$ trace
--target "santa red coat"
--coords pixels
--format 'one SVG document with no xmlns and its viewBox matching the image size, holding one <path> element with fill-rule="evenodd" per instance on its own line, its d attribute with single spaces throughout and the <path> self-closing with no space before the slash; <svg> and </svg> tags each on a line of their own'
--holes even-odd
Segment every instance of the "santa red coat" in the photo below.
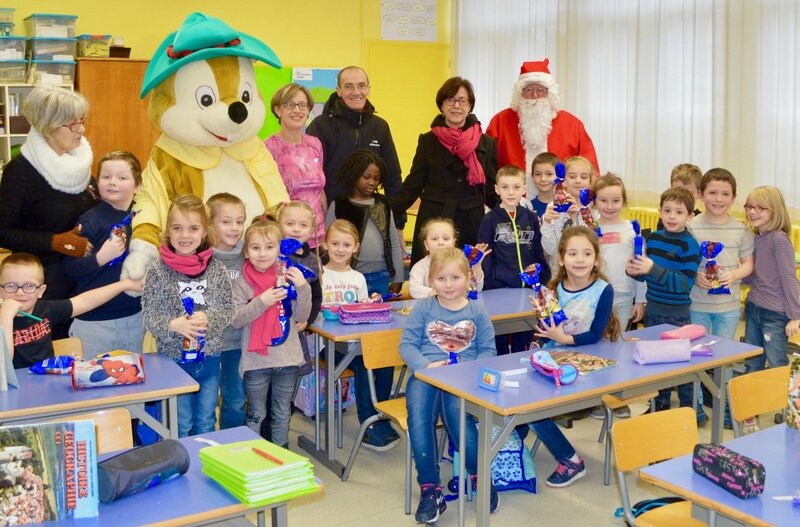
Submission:
<svg viewBox="0 0 800 527">
<path fill-rule="evenodd" d="M 595 168 L 596 174 L 600 174 L 599 167 L 594 146 L 580 119 L 568 112 L 560 110 L 552 122 L 552 129 L 548 137 L 547 150 L 564 160 L 568 157 L 578 155 L 582 156 L 589 160 Z M 522 144 L 518 113 L 511 108 L 507 108 L 493 117 L 485 133 L 497 140 L 497 148 L 498 168 L 509 164 L 515 165 L 529 173 L 531 167 L 525 167 L 525 150 Z"/>
</svg>

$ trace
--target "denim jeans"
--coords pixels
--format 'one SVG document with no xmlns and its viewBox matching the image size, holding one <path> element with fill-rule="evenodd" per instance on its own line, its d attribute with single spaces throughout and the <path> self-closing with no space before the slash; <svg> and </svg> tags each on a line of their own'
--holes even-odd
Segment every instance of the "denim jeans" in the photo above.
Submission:
<svg viewBox="0 0 800 527">
<path fill-rule="evenodd" d="M 219 390 L 220 356 L 208 356 L 201 362 L 178 365 L 197 382 L 200 387 L 198 392 L 178 396 L 178 421 L 179 437 L 201 434 L 214 431 L 216 422 L 216 412 Z"/>
<path fill-rule="evenodd" d="M 716 313 L 701 312 L 692 310 L 690 316 L 692 323 L 701 325 L 706 328 L 707 333 L 732 340 L 735 340 L 735 335 L 738 324 L 741 317 L 741 310 L 737 309 L 731 311 Z"/>
<path fill-rule="evenodd" d="M 765 351 L 760 355 L 746 359 L 746 373 L 764 369 L 767 362 L 771 368 L 788 364 L 787 350 L 788 340 L 784 329 L 789 320 L 786 314 L 765 309 L 747 300 L 745 310 L 745 341 L 752 345 L 762 347 Z"/>
<path fill-rule="evenodd" d="M 372 403 L 369 387 L 369 382 L 366 368 L 360 355 L 356 355 L 348 366 L 354 373 L 356 404 L 359 423 L 362 423 L 377 413 Z M 373 370 L 376 395 L 378 401 L 382 401 L 386 400 L 390 397 L 393 380 L 394 368 L 388 367 Z M 337 364 L 343 357 L 343 353 L 337 351 L 336 356 Z M 361 345 L 359 344 L 346 344 L 349 345 Z"/>
<path fill-rule="evenodd" d="M 141 312 L 123 318 L 100 321 L 86 321 L 75 318 L 69 329 L 69 336 L 80 338 L 82 343 L 84 360 L 91 360 L 102 354 L 115 350 L 123 350 L 141 353 L 145 331 L 142 321 Z"/>
<path fill-rule="evenodd" d="M 691 323 L 690 317 L 662 315 L 654 315 L 647 311 L 645 318 L 645 327 L 649 327 L 661 324 L 671 324 L 680 327 Z M 692 391 L 693 383 L 688 383 L 677 386 L 680 405 L 682 407 L 692 407 L 693 394 Z M 657 409 L 666 409 L 670 408 L 671 388 L 659 390 L 658 395 L 655 399 Z"/>
<path fill-rule="evenodd" d="M 510 341 L 510 353 L 527 350 L 533 338 L 533 331 L 524 331 L 511 334 L 499 335 L 495 337 L 497 355 L 504 355 L 509 353 L 509 339 Z"/>
<path fill-rule="evenodd" d="M 226 429 L 245 425 L 245 410 L 246 394 L 244 381 L 239 374 L 239 366 L 241 355 L 241 349 L 222 351 L 221 356 L 220 389 L 222 401 L 220 411 L 220 429 Z"/>
<path fill-rule="evenodd" d="M 543 420 L 532 422 L 529 425 L 557 461 L 561 461 L 571 458 L 576 452 L 574 448 L 558 426 L 553 420 L 548 418 Z"/>
<path fill-rule="evenodd" d="M 412 451 L 417 471 L 417 480 L 420 485 L 429 484 L 441 485 L 439 467 L 437 461 L 438 453 L 436 435 L 436 424 L 440 409 L 445 428 L 454 444 L 459 445 L 459 421 L 458 398 L 424 382 L 418 381 L 413 375 L 409 378 L 406 388 L 406 401 L 408 413 L 408 429 Z M 473 417 L 466 414 L 465 462 L 467 473 L 477 474 L 477 429 Z"/>
<path fill-rule="evenodd" d="M 270 414 L 271 436 L 270 441 L 278 445 L 283 446 L 288 444 L 289 423 L 291 416 L 291 405 L 298 374 L 298 366 L 267 368 L 247 371 L 243 374 L 246 388 L 248 407 L 246 416 L 247 426 L 257 433 L 260 433 L 262 421 L 267 417 L 267 398 L 271 384 L 272 390 Z"/>
<path fill-rule="evenodd" d="M 390 276 L 387 270 L 368 273 L 363 273 L 367 284 L 368 291 L 370 295 L 376 292 L 383 296 L 388 295 L 389 291 Z M 395 235 L 392 232 L 391 235 Z"/>
</svg>

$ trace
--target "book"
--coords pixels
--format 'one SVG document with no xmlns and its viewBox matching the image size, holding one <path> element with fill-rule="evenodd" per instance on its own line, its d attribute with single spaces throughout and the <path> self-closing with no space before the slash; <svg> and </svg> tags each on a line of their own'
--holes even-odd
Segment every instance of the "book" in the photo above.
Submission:
<svg viewBox="0 0 800 527">
<path fill-rule="evenodd" d="M 97 462 L 95 428 L 93 420 L 46 423 L 0 427 L 0 525 L 19 525 L 98 516 Z"/>
<path fill-rule="evenodd" d="M 552 358 L 560 364 L 569 363 L 577 368 L 579 375 L 587 375 L 592 373 L 618 364 L 617 360 L 592 355 L 580 352 L 568 350 L 560 350 L 551 352 Z"/>
</svg>

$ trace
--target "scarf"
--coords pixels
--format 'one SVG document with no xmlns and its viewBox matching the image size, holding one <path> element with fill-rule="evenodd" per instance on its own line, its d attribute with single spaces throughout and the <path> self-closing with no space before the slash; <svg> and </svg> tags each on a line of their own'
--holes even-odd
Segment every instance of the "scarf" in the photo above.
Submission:
<svg viewBox="0 0 800 527">
<path fill-rule="evenodd" d="M 464 130 L 458 128 L 454 128 L 443 126 L 432 126 L 431 131 L 443 147 L 456 156 L 464 163 L 468 170 L 468 184 L 471 186 L 485 184 L 485 174 L 482 166 L 478 160 L 475 151 L 482 135 L 482 131 L 479 122 L 476 122 Z"/>
<path fill-rule="evenodd" d="M 26 141 L 21 148 L 22 154 L 53 189 L 70 194 L 79 194 L 86 189 L 90 181 L 90 175 L 93 158 L 91 147 L 87 139 L 82 136 L 80 146 L 60 156 L 48 144 L 45 137 L 35 128 L 31 128 Z"/>
<path fill-rule="evenodd" d="M 162 261 L 169 267 L 175 271 L 191 278 L 197 277 L 203 274 L 206 270 L 212 255 L 212 249 L 208 248 L 200 251 L 192 255 L 179 255 L 165 243 L 159 249 Z"/>
<path fill-rule="evenodd" d="M 282 332 L 279 318 L 280 302 L 277 302 L 268 308 L 252 322 L 249 342 L 247 351 L 256 353 L 260 355 L 268 355 L 269 349 L 273 339 L 281 336 Z M 264 272 L 257 271 L 248 259 L 244 261 L 242 269 L 242 275 L 247 283 L 253 288 L 253 299 L 268 289 L 275 287 L 277 282 L 276 265 Z"/>
</svg>

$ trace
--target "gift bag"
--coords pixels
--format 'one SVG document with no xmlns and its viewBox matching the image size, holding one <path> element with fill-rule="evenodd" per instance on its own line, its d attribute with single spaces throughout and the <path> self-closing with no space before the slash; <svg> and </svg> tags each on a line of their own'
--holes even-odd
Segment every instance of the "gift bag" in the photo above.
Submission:
<svg viewBox="0 0 800 527">
<path fill-rule="evenodd" d="M 800 429 L 800 354 L 794 352 L 790 359 L 790 371 L 788 397 L 787 408 L 786 424 L 791 427 L 796 429 Z"/>
<path fill-rule="evenodd" d="M 302 413 L 309 417 L 313 417 L 316 413 L 314 378 L 314 372 L 301 377 L 298 389 L 294 399 L 294 406 L 298 408 Z M 355 398 L 355 384 L 353 378 L 342 378 L 342 391 L 344 392 L 343 403 L 343 408 L 349 408 L 354 404 Z M 326 370 L 320 370 L 321 393 L 321 413 L 326 412 Z M 338 397 L 334 397 L 337 404 L 338 402 Z"/>
</svg>

